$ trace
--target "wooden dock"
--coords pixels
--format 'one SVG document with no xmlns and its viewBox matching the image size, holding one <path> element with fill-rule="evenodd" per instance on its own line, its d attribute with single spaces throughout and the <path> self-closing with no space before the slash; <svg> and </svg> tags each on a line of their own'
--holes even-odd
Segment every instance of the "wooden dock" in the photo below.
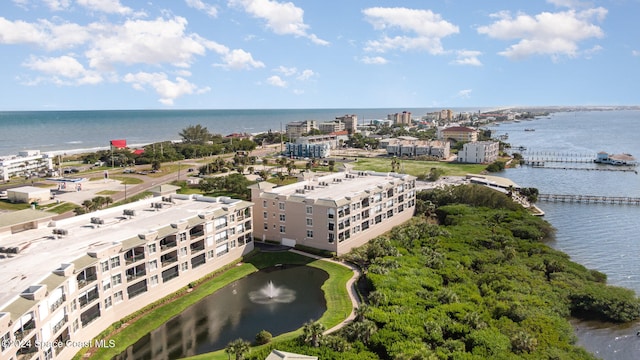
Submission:
<svg viewBox="0 0 640 360">
<path fill-rule="evenodd" d="M 569 170 L 592 171 L 600 171 L 623 172 L 635 172 L 637 175 L 637 169 L 630 167 L 578 167 L 556 166 L 548 166 L 543 162 L 528 161 L 524 163 L 535 168 L 551 169 L 562 170 Z"/>
<path fill-rule="evenodd" d="M 609 196 L 587 195 L 559 194 L 541 194 L 538 195 L 538 201 L 570 203 L 597 204 L 633 205 L 640 205 L 640 197 L 625 197 Z"/>
</svg>

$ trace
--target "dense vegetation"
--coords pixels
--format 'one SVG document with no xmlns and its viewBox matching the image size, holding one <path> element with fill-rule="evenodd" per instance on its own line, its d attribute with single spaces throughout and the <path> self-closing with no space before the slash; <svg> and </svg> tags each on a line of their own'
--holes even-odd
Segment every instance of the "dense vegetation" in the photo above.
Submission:
<svg viewBox="0 0 640 360">
<path fill-rule="evenodd" d="M 592 355 L 574 345 L 576 340 L 568 320 L 570 316 L 619 322 L 629 321 L 640 317 L 640 301 L 631 290 L 605 285 L 606 276 L 570 261 L 568 256 L 545 245 L 543 241 L 553 235 L 552 228 L 543 220 L 532 215 L 500 193 L 478 186 L 463 186 L 420 193 L 422 212 L 406 225 L 394 228 L 386 237 L 378 237 L 362 247 L 353 250 L 346 258 L 362 267 L 369 288 L 368 303 L 359 309 L 357 320 L 337 333 L 323 338 L 314 346 L 304 337 L 274 346 L 279 349 L 318 356 L 323 359 L 517 359 L 590 359 Z M 254 352 L 247 358 L 262 359 L 267 354 Z"/>
</svg>

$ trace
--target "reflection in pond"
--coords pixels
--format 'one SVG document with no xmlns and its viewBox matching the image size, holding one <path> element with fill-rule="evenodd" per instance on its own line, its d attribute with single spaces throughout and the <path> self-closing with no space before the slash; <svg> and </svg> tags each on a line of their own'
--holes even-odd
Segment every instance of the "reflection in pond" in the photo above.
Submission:
<svg viewBox="0 0 640 360">
<path fill-rule="evenodd" d="M 223 349 L 230 341 L 241 338 L 252 342 L 259 331 L 266 330 L 275 336 L 299 328 L 307 321 L 320 318 L 326 310 L 326 304 L 321 286 L 328 278 L 328 274 L 322 270 L 305 266 L 278 268 L 260 271 L 227 286 L 190 307 L 141 339 L 121 354 L 115 357 L 116 360 L 175 359 Z"/>
</svg>

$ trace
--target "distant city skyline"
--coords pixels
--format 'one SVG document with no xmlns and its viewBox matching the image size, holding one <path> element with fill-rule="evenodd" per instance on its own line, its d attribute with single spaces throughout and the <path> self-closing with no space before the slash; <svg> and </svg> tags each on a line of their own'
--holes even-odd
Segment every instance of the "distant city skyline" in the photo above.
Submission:
<svg viewBox="0 0 640 360">
<path fill-rule="evenodd" d="M 639 0 L 558 0 L 477 2 L 471 0 L 425 1 L 205 0 L 186 0 L 143 2 L 128 0 L 9 0 L 0 16 L 0 82 L 0 110 L 216 109 L 476 107 L 578 105 L 637 105 L 640 86 L 640 31 L 635 18 L 640 12 Z"/>
</svg>

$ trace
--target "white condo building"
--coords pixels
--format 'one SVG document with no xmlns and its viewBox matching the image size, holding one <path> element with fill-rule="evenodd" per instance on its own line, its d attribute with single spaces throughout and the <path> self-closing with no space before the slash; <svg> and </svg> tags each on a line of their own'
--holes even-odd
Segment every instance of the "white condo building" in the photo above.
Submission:
<svg viewBox="0 0 640 360">
<path fill-rule="evenodd" d="M 29 209 L 3 216 L 0 220 L 0 279 L 3 285 L 0 291 L 0 360 L 41 359 L 69 359 L 109 325 L 155 301 L 172 293 L 236 260 L 253 249 L 252 218 L 252 203 L 225 197 L 214 198 L 201 196 L 171 194 L 58 221 L 51 220 L 54 214 Z"/>
<path fill-rule="evenodd" d="M 53 170 L 53 165 L 52 158 L 47 154 L 41 154 L 39 150 L 27 150 L 19 152 L 17 156 L 13 156 L 0 158 L 0 179 L 7 182 L 11 177 L 18 176 L 26 176 L 35 173 L 45 172 Z"/>
<path fill-rule="evenodd" d="M 300 182 L 278 187 L 265 181 L 251 186 L 252 201 L 254 205 L 254 236 L 259 239 L 276 241 L 288 246 L 301 245 L 334 252 L 339 255 L 361 245 L 410 219 L 413 215 L 415 206 L 415 177 L 406 174 L 349 171 L 321 176 L 314 176 Z"/>
<path fill-rule="evenodd" d="M 474 142 L 464 143 L 463 148 L 458 153 L 458 162 L 469 163 L 476 163 L 480 164 L 493 162 L 497 160 L 499 153 L 499 143 L 491 141 L 483 141 L 479 142 Z"/>
</svg>

